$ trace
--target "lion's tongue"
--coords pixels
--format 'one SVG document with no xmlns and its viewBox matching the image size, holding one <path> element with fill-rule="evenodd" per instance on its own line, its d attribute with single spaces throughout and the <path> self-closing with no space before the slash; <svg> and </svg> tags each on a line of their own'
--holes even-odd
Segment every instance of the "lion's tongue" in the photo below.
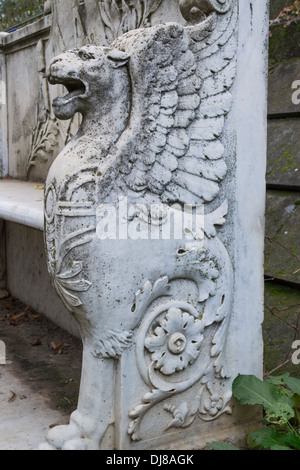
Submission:
<svg viewBox="0 0 300 470">
<path fill-rule="evenodd" d="M 69 101 L 75 97 L 78 96 L 83 95 L 85 91 L 85 88 L 83 87 L 81 88 L 79 88 L 69 93 L 63 97 L 57 97 L 53 102 L 54 104 L 59 105 L 63 104 Z"/>
</svg>

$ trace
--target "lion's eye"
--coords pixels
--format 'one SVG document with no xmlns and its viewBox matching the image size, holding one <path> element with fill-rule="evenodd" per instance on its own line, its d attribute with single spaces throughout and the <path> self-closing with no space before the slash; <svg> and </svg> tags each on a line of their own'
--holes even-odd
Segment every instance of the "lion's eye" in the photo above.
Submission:
<svg viewBox="0 0 300 470">
<path fill-rule="evenodd" d="M 85 61 L 92 59 L 96 58 L 95 57 L 94 54 L 90 53 L 86 51 L 81 50 L 80 52 L 79 50 L 79 54 L 78 52 L 80 58 Z"/>
</svg>

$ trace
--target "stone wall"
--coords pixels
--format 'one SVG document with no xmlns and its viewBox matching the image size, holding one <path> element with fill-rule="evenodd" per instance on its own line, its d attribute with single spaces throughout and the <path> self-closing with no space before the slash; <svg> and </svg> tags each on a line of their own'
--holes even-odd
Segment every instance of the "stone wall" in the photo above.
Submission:
<svg viewBox="0 0 300 470">
<path fill-rule="evenodd" d="M 297 335 L 297 331 L 292 326 L 297 328 L 298 322 L 300 295 L 300 240 L 299 236 L 300 228 L 300 103 L 295 101 L 300 86 L 292 85 L 300 79 L 300 24 L 299 20 L 287 26 L 283 25 L 275 25 L 270 27 L 269 60 L 268 134 L 267 198 L 266 219 L 265 262 L 265 316 L 264 329 L 265 351 L 265 370 L 269 372 L 285 362 L 292 344 Z M 294 375 L 299 376 L 299 366 L 289 363 L 277 370 L 278 374 L 287 371 Z"/>
</svg>

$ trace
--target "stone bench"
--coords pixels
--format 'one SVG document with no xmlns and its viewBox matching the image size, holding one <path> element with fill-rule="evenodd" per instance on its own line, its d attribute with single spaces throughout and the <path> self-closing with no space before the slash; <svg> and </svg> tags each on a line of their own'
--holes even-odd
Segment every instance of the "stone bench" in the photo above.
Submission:
<svg viewBox="0 0 300 470">
<path fill-rule="evenodd" d="M 73 323 L 64 306 L 54 291 L 46 267 L 43 237 L 44 224 L 43 205 L 44 195 L 43 184 L 33 182 L 10 179 L 0 179 L 0 289 L 3 297 L 7 295 L 7 291 L 13 296 L 30 305 L 39 312 L 44 314 L 58 325 L 78 337 L 77 326 Z"/>
<path fill-rule="evenodd" d="M 32 182 L 22 181 L 7 179 L 0 180 L 0 217 L 1 219 L 31 227 L 35 229 L 43 231 L 44 227 L 43 210 L 43 186 Z"/>
</svg>

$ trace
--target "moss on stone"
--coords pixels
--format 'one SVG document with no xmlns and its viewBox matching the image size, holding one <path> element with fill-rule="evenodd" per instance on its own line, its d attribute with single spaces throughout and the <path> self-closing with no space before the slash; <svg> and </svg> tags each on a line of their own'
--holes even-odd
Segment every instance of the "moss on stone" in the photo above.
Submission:
<svg viewBox="0 0 300 470">
<path fill-rule="evenodd" d="M 269 64 L 271 65 L 288 60 L 298 58 L 300 57 L 300 43 L 299 39 L 300 33 L 300 21 L 295 22 L 287 26 L 283 25 L 275 25 L 270 28 L 269 49 Z"/>
<path fill-rule="evenodd" d="M 290 325 L 299 326 L 300 332 L 300 324 L 297 323 L 300 316 L 300 290 L 285 286 L 270 281 L 265 283 L 265 315 L 263 325 L 264 349 L 264 368 L 266 373 L 270 372 L 282 364 L 288 359 L 291 359 L 292 352 L 291 347 L 293 342 L 297 337 L 296 330 Z M 292 376 L 300 377 L 300 365 L 295 365 L 290 362 L 275 371 L 273 375 L 279 375 L 288 371 Z"/>
</svg>

